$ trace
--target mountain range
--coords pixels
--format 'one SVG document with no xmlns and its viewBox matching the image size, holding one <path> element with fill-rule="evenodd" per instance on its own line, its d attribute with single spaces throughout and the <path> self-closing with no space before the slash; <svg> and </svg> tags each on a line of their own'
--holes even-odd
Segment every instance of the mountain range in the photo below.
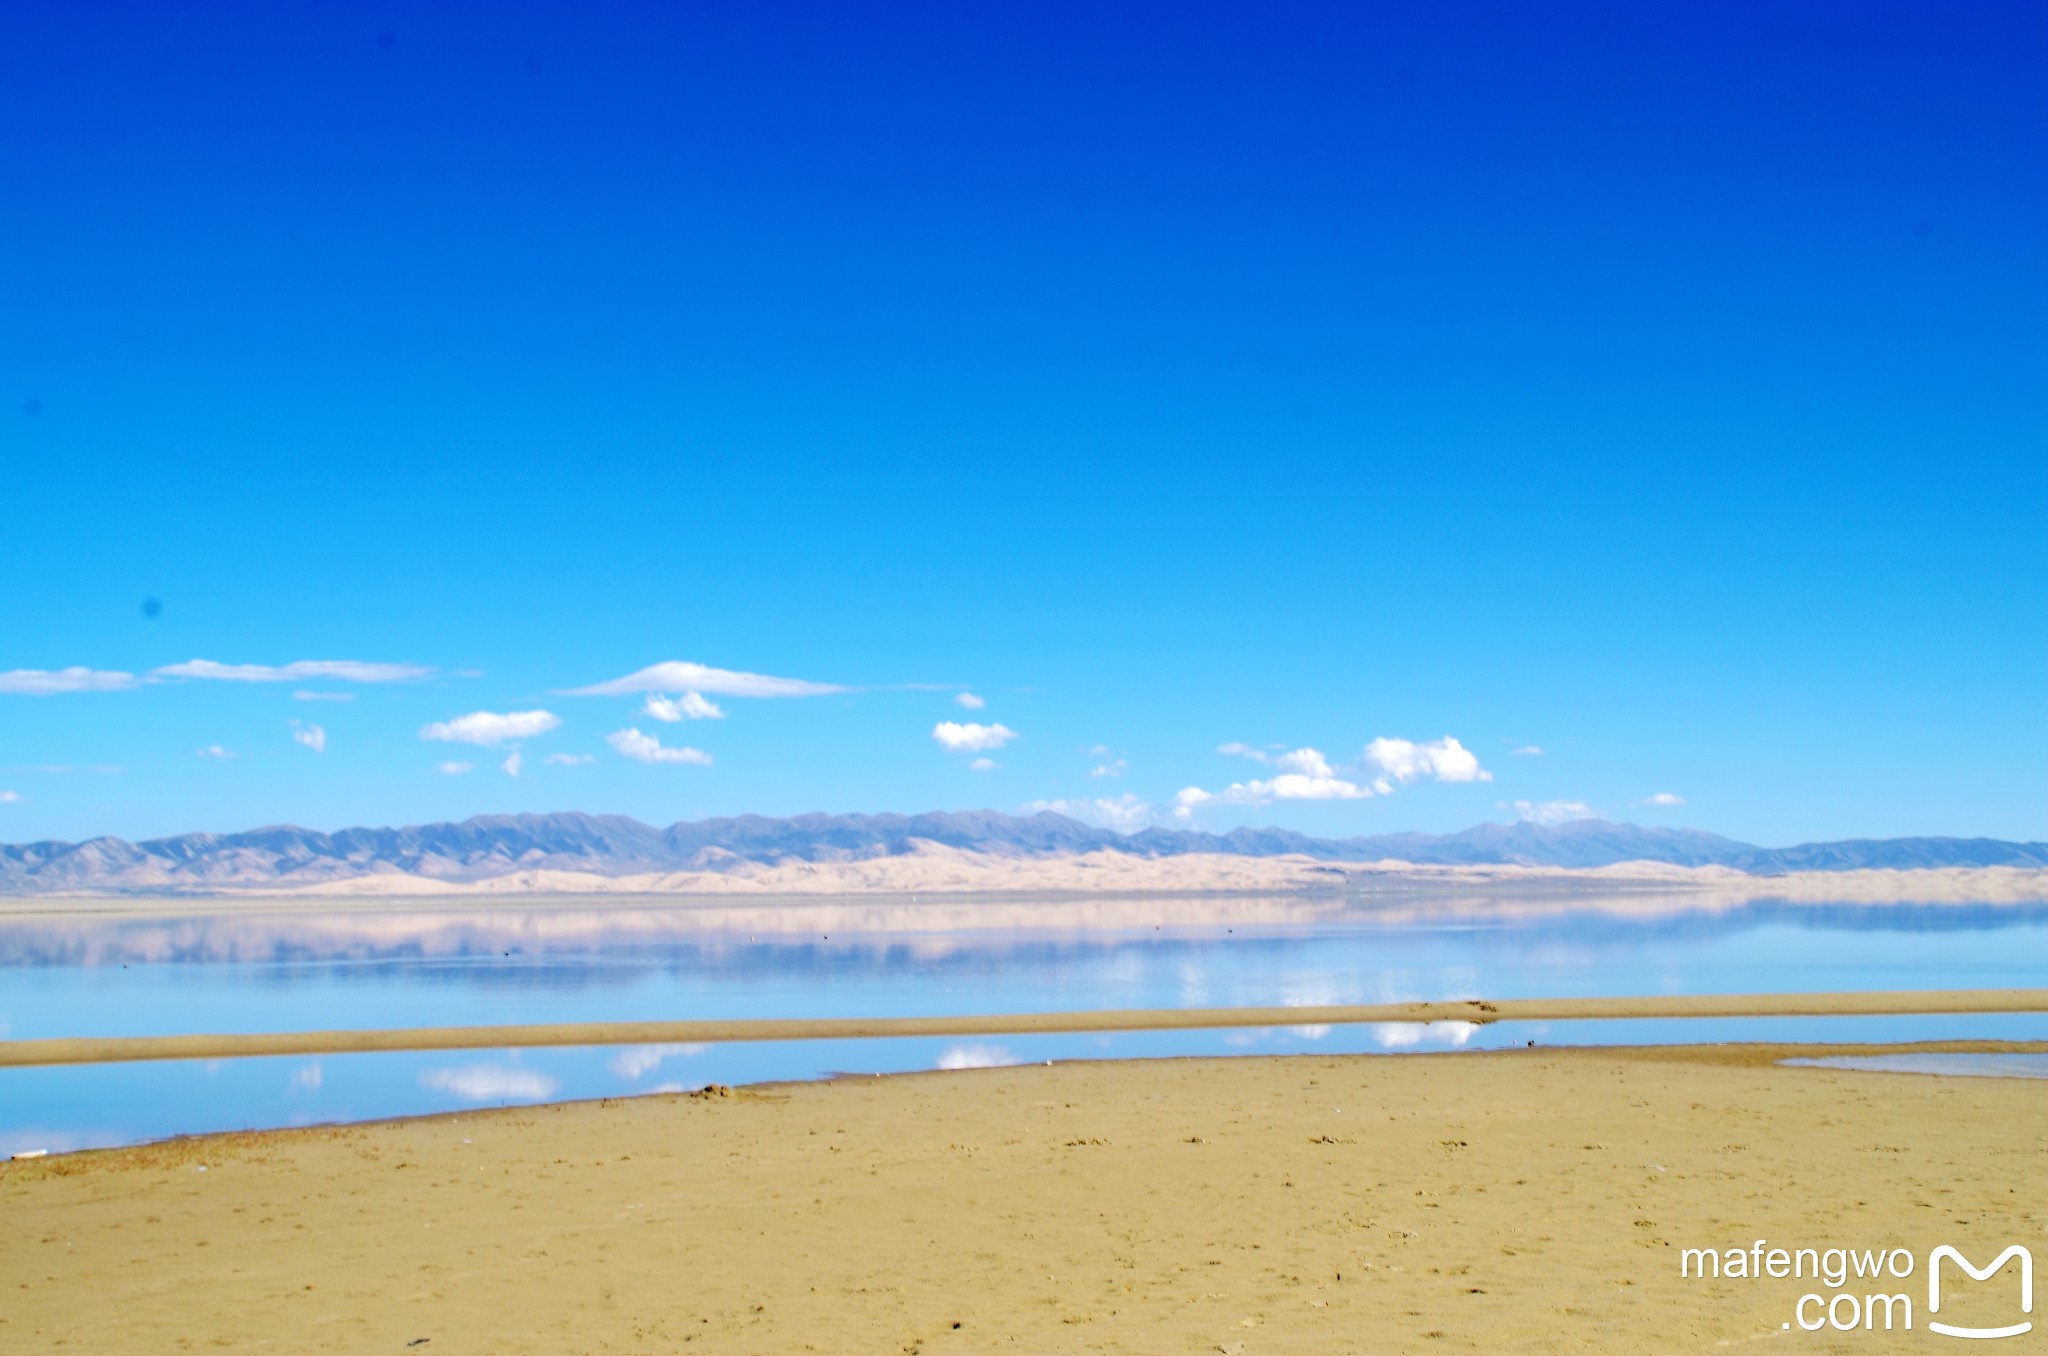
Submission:
<svg viewBox="0 0 2048 1356">
<path fill-rule="evenodd" d="M 846 863 L 917 853 L 930 843 L 999 859 L 1065 857 L 1102 851 L 1153 859 L 1202 854 L 1255 858 L 1297 855 L 1324 862 L 1393 862 L 1461 866 L 1509 865 L 1589 869 L 1629 862 L 1725 867 L 1765 877 L 1793 872 L 1960 867 L 2048 868 L 2048 843 L 1930 837 L 1846 840 L 1767 849 L 1698 830 L 1655 828 L 1590 819 L 1554 825 L 1487 823 L 1446 835 L 1408 833 L 1326 840 L 1282 829 L 1241 828 L 1222 834 L 1154 827 L 1128 836 L 1050 812 L 1017 817 L 992 810 L 919 814 L 748 816 L 677 823 L 663 830 L 623 816 L 570 813 L 478 816 L 464 821 L 397 828 L 354 828 L 328 833 L 284 825 L 231 834 L 194 833 L 133 843 L 116 838 L 0 846 L 0 895 L 288 889 L 372 877 L 409 876 L 437 882 L 475 882 L 526 871 L 563 871 L 610 878 L 668 872 L 726 873 L 799 863 Z"/>
</svg>

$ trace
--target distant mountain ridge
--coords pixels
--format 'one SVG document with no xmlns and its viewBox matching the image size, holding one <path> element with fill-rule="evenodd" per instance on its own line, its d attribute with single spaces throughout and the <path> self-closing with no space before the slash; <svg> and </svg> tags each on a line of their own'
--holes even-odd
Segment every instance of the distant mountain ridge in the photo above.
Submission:
<svg viewBox="0 0 2048 1356">
<path fill-rule="evenodd" d="M 1758 875 L 1873 868 L 2048 867 L 2048 844 L 1931 837 L 1816 843 L 1768 849 L 1700 831 L 1583 820 L 1554 825 L 1485 823 L 1447 836 L 1411 833 L 1324 840 L 1284 829 L 1239 829 L 1221 834 L 1153 827 L 1127 836 L 1047 811 L 1022 817 L 987 810 L 918 814 L 755 816 L 680 822 L 661 830 L 624 816 L 571 813 L 478 816 L 464 821 L 394 828 L 354 828 L 331 833 L 277 825 L 236 834 L 198 833 L 134 843 L 115 838 L 0 846 L 0 895 L 82 891 L 195 893 L 302 886 L 393 874 L 470 883 L 527 870 L 571 871 L 613 877 L 666 872 L 726 872 L 752 866 L 855 861 L 912 853 L 925 842 L 1000 857 L 1055 857 L 1106 850 L 1155 859 L 1201 853 L 1257 858 L 1294 854 L 1329 862 L 1397 861 L 1422 865 L 1513 865 L 1589 869 L 1629 862 L 1728 867 Z"/>
</svg>

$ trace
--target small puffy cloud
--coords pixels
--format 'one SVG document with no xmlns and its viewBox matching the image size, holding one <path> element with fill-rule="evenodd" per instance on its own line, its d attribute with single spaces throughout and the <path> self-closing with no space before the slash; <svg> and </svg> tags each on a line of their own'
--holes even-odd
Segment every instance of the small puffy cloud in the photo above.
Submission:
<svg viewBox="0 0 2048 1356">
<path fill-rule="evenodd" d="M 212 744 L 196 750 L 197 756 L 203 759 L 218 760 L 229 760 L 235 757 L 232 751 L 219 744 Z"/>
<path fill-rule="evenodd" d="M 690 747 L 665 747 L 656 737 L 645 734 L 635 727 L 614 731 L 606 737 L 606 742 L 622 756 L 645 764 L 689 764 L 709 766 L 714 762 L 712 756 L 701 750 Z"/>
<path fill-rule="evenodd" d="M 563 695 L 594 696 L 632 695 L 642 693 L 702 693 L 745 698 L 785 698 L 839 694 L 850 690 L 838 685 L 727 670 L 681 661 L 670 661 L 652 665 L 620 678 L 568 691 Z"/>
<path fill-rule="evenodd" d="M 1323 754 L 1313 748 L 1305 747 L 1282 754 L 1271 760 L 1273 764 L 1304 776 L 1317 779 L 1329 779 L 1335 776 L 1334 771 Z"/>
<path fill-rule="evenodd" d="M 1447 737 L 1433 742 L 1419 743 L 1403 739 L 1375 738 L 1364 750 L 1365 761 L 1379 769 L 1381 774 L 1374 782 L 1374 789 L 1385 795 L 1396 785 L 1412 783 L 1426 778 L 1448 783 L 1491 782 L 1492 774 L 1481 767 L 1476 757 L 1455 738 Z"/>
<path fill-rule="evenodd" d="M 1258 806 L 1280 801 L 1352 800 L 1370 798 L 1375 792 L 1344 778 L 1289 772 L 1267 779 L 1235 783 L 1214 793 L 1195 786 L 1185 788 L 1175 796 L 1174 813 L 1182 819 L 1190 818 L 1195 810 L 1211 804 Z"/>
<path fill-rule="evenodd" d="M 555 753 L 545 756 L 544 763 L 555 766 L 579 766 L 595 762 L 594 756 L 586 753 Z"/>
<path fill-rule="evenodd" d="M 1658 792 L 1647 797 L 1644 803 L 1655 807 L 1673 807 L 1680 806 L 1686 803 L 1684 798 L 1674 793 L 1666 792 Z"/>
<path fill-rule="evenodd" d="M 936 1062 L 935 1067 L 942 1070 L 960 1070 L 1002 1067 L 1014 1065 L 1021 1062 L 1005 1048 L 989 1044 L 969 1043 L 950 1046 L 943 1051 Z"/>
<path fill-rule="evenodd" d="M 1514 810 L 1520 820 L 1547 826 L 1571 821 L 1597 817 L 1597 812 L 1584 802 L 1572 800 L 1555 800 L 1540 802 L 1517 800 L 1501 807 Z"/>
<path fill-rule="evenodd" d="M 544 710 L 500 713 L 478 711 L 447 721 L 428 724 L 420 730 L 419 737 L 426 741 L 459 742 L 491 747 L 505 742 L 533 737 L 556 729 L 562 724 L 558 717 Z"/>
<path fill-rule="evenodd" d="M 984 698 L 970 691 L 962 691 L 955 696 L 954 701 L 963 708 L 970 710 L 981 710 L 987 705 Z"/>
<path fill-rule="evenodd" d="M 1128 834 L 1148 827 L 1155 819 L 1154 807 L 1134 794 L 1127 793 L 1119 797 L 1036 800 L 1024 807 L 1028 813 L 1050 812 Z"/>
<path fill-rule="evenodd" d="M 79 665 L 58 670 L 19 669 L 0 673 L 0 694 L 42 696 L 81 692 L 130 690 L 141 682 L 134 674 L 118 671 L 98 671 Z"/>
<path fill-rule="evenodd" d="M 202 659 L 153 669 L 153 677 L 253 683 L 294 682 L 323 679 L 369 684 L 414 681 L 434 676 L 434 669 L 411 664 L 377 663 L 348 660 L 302 660 L 279 666 L 248 664 L 225 664 Z"/>
<path fill-rule="evenodd" d="M 723 719 L 726 714 L 721 708 L 698 693 L 691 690 L 674 699 L 655 693 L 648 694 L 641 713 L 666 723 L 677 723 L 688 720 Z"/>
<path fill-rule="evenodd" d="M 305 702 L 351 702 L 355 700 L 355 693 L 343 691 L 325 691 L 303 689 L 292 692 L 293 700 Z"/>
<path fill-rule="evenodd" d="M 973 723 L 940 722 L 934 727 L 931 737 L 949 752 L 982 752 L 996 749 L 1016 737 L 1016 732 L 999 723 L 986 725 Z"/>
<path fill-rule="evenodd" d="M 325 1082 L 321 1063 L 314 1062 L 300 1067 L 293 1075 L 289 1083 L 290 1090 L 317 1093 Z"/>
<path fill-rule="evenodd" d="M 1271 754 L 1241 742 L 1234 741 L 1219 746 L 1217 752 L 1224 755 L 1241 757 L 1313 778 L 1333 778 L 1336 774 L 1324 754 L 1309 746 L 1277 754 Z"/>
<path fill-rule="evenodd" d="M 1512 750 L 1512 756 L 1523 757 L 1536 757 L 1545 756 L 1545 750 L 1539 746 L 1531 744 L 1520 746 Z"/>
<path fill-rule="evenodd" d="M 324 753 L 326 746 L 326 733 L 323 727 L 315 723 L 295 720 L 290 722 L 292 729 L 292 737 L 295 741 L 317 753 Z"/>
<path fill-rule="evenodd" d="M 553 1095 L 560 1087 L 559 1080 L 534 1070 L 497 1065 L 476 1064 L 467 1066 L 424 1071 L 419 1077 L 420 1084 L 429 1090 L 444 1092 L 470 1102 L 541 1100 Z"/>
<path fill-rule="evenodd" d="M 474 764 L 467 761 L 450 760 L 438 764 L 436 770 L 443 775 L 455 776 L 465 774 L 473 770 Z"/>
<path fill-rule="evenodd" d="M 999 766 L 993 759 L 983 756 L 972 759 L 968 766 L 971 770 L 982 772 L 994 770 Z"/>
<path fill-rule="evenodd" d="M 1089 777 L 1096 779 L 1121 777 L 1128 769 L 1128 761 L 1118 758 L 1101 763 L 1089 770 Z"/>
<path fill-rule="evenodd" d="M 523 765 L 523 759 L 521 753 L 515 748 L 501 764 L 502 771 L 509 777 L 516 778 L 520 775 Z"/>
<path fill-rule="evenodd" d="M 0 790 L 0 804 L 21 804 L 24 798 L 19 792 L 12 790 Z"/>
<path fill-rule="evenodd" d="M 630 1081 L 636 1081 L 659 1068 L 667 1060 L 673 1058 L 695 1058 L 710 1049 L 710 1045 L 697 1043 L 634 1046 L 621 1051 L 606 1065 L 613 1074 Z"/>
</svg>

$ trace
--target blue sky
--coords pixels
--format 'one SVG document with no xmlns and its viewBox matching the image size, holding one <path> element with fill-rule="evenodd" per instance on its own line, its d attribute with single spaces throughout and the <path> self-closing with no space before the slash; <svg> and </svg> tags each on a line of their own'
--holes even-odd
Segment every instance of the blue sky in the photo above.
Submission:
<svg viewBox="0 0 2048 1356">
<path fill-rule="evenodd" d="M 0 16 L 0 484 L 0 840 L 410 821 L 533 808 L 623 812 L 656 822 L 713 814 L 1114 802 L 1119 822 L 1279 823 L 1327 833 L 1450 828 L 1532 812 L 1693 824 L 1764 842 L 1926 832 L 2048 838 L 2048 13 L 2031 4 L 1165 6 L 1020 4 L 160 6 L 17 4 Z M 666 722 L 636 693 L 569 696 L 665 662 L 721 672 L 663 676 Z M 101 690 L 30 694 L 69 668 L 112 675 Z M 833 689 L 772 697 L 739 673 Z M 711 761 L 651 761 L 646 738 Z"/>
</svg>

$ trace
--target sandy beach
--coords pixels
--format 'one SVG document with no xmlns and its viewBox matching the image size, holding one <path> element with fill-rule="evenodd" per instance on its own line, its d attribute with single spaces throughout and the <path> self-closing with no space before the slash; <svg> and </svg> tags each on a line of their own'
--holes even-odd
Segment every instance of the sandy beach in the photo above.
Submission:
<svg viewBox="0 0 2048 1356">
<path fill-rule="evenodd" d="M 1781 1067 L 1776 1059 L 1851 1049 L 1799 1046 L 1178 1060 L 1005 1068 L 482 1112 L 370 1125 L 213 1137 L 0 1165 L 0 1350 L 953 1352 L 1696 1351 L 1780 1339 L 1814 1350 L 1895 1350 L 1927 1335 L 1806 1333 L 1784 1326 L 1812 1281 L 1680 1279 L 1682 1249 L 1775 1246 L 1998 1249 L 2017 1241 L 2042 1252 L 2048 1177 L 2048 1083 Z M 1924 1274 L 1887 1286 L 1924 1300 Z"/>
</svg>

